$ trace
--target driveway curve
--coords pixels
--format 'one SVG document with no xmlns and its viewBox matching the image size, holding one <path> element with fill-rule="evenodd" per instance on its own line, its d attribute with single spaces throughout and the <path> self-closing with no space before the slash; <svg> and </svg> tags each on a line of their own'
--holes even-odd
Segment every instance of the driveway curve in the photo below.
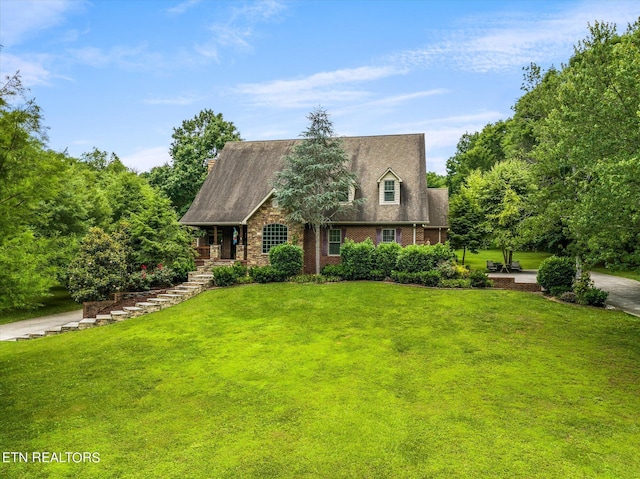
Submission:
<svg viewBox="0 0 640 479">
<path fill-rule="evenodd" d="M 590 275 L 596 287 L 609 292 L 607 303 L 630 314 L 640 317 L 640 282 L 629 279 L 595 272 L 591 272 Z"/>
<path fill-rule="evenodd" d="M 83 314 L 83 310 L 70 311 L 72 312 L 61 313 L 43 317 L 23 320 L 5 324 L 0 326 L 0 341 L 3 341 L 20 336 L 45 330 L 51 328 L 61 326 L 73 321 L 78 321 L 82 319 Z"/>
</svg>

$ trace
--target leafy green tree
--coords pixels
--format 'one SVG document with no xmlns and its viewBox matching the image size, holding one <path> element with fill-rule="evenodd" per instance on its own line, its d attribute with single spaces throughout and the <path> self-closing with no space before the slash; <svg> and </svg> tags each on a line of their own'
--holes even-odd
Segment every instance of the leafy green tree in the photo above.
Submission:
<svg viewBox="0 0 640 479">
<path fill-rule="evenodd" d="M 55 189 L 50 187 L 55 181 L 58 169 L 58 158 L 44 149 L 46 138 L 40 110 L 33 100 L 27 100 L 19 75 L 15 74 L 0 87 L 0 298 L 0 309 L 34 306 L 35 301 L 46 293 L 54 281 L 49 266 L 49 242 L 39 237 L 32 223 L 34 218 L 38 215 L 41 202 L 52 199 Z"/>
<path fill-rule="evenodd" d="M 189 271 L 194 269 L 194 258 L 195 252 L 192 247 L 192 237 L 187 228 L 179 224 L 176 214 L 172 209 L 168 199 L 151 188 L 147 188 L 143 204 L 144 208 L 137 212 L 133 213 L 120 223 L 120 230 L 129 249 L 127 264 L 130 272 L 137 271 L 144 265 L 151 269 L 162 265 L 175 271 L 177 280 L 184 279 Z"/>
<path fill-rule="evenodd" d="M 428 171 L 426 175 L 427 181 L 427 186 L 430 188 L 443 188 L 447 187 L 447 177 L 444 175 L 440 175 L 434 172 Z"/>
<path fill-rule="evenodd" d="M 473 253 L 477 253 L 484 243 L 488 234 L 485 215 L 479 203 L 478 199 L 466 185 L 463 185 L 458 193 L 451 198 L 449 208 L 449 219 L 450 229 L 448 234 L 448 238 L 453 248 L 459 249 L 463 249 L 462 260 L 461 262 L 464 266 L 467 249 Z"/>
<path fill-rule="evenodd" d="M 486 125 L 481 132 L 465 133 L 458 143 L 455 155 L 447 160 L 447 185 L 450 190 L 450 194 L 455 194 L 463 184 L 465 178 L 474 170 L 487 171 L 495 164 L 505 159 L 505 152 L 503 146 L 503 141 L 507 131 L 507 123 L 499 121 L 493 124 Z"/>
<path fill-rule="evenodd" d="M 640 25 L 639 19 L 622 35 L 618 35 L 615 25 L 597 22 L 589 28 L 589 36 L 577 45 L 573 56 L 565 67 L 559 72 L 553 88 L 544 95 L 546 115 L 533 125 L 537 143 L 532 153 L 540 189 L 536 204 L 540 216 L 546 219 L 546 224 L 562 232 L 566 238 L 567 251 L 590 260 L 639 266 L 639 243 L 633 231 L 637 215 L 636 199 L 637 179 L 634 174 L 640 148 Z M 613 240 L 603 240 L 608 234 Z M 593 219 L 590 227 L 588 217 Z"/>
<path fill-rule="evenodd" d="M 116 235 L 111 235 L 98 228 L 92 228 L 82 241 L 78 255 L 70 264 L 68 269 L 69 283 L 69 290 L 73 299 L 78 302 L 108 300 L 111 294 L 124 288 L 127 276 L 126 248 Z"/>
<path fill-rule="evenodd" d="M 470 195 L 476 199 L 485 219 L 484 225 L 492 240 L 501 248 L 505 264 L 511 263 L 513 251 L 521 247 L 528 241 L 523 232 L 523 225 L 528 217 L 533 214 L 530 199 L 536 190 L 536 185 L 529 165 L 523 161 L 515 160 L 507 160 L 495 165 L 490 171 L 483 173 L 476 171 L 467 177 L 466 184 Z"/>
<path fill-rule="evenodd" d="M 161 189 L 169 198 L 177 213 L 181 215 L 187 211 L 205 179 L 207 175 L 207 159 L 214 159 L 227 141 L 241 141 L 240 134 L 232 122 L 225 121 L 221 113 L 215 114 L 211 109 L 204 109 L 192 119 L 183 121 L 181 126 L 174 129 L 170 148 L 171 164 L 155 168 L 146 175 L 152 185 Z"/>
<path fill-rule="evenodd" d="M 273 182 L 277 202 L 286 213 L 288 221 L 304 225 L 309 224 L 315 233 L 316 274 L 320 274 L 320 232 L 323 226 L 330 225 L 335 216 L 358 206 L 363 200 L 355 200 L 348 204 L 344 202 L 345 194 L 351 189 L 356 187 L 356 176 L 348 168 L 348 158 L 340 139 L 335 137 L 332 123 L 326 110 L 319 108 L 311 112 L 308 117 L 310 124 L 307 130 L 301 134 L 303 140 L 296 144 L 292 153 L 284 157 L 284 169 L 276 175 Z"/>
</svg>

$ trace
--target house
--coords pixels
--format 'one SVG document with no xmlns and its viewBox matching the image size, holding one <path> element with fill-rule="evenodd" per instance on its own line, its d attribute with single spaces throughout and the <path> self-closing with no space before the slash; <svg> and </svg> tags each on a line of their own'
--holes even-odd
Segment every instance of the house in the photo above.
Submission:
<svg viewBox="0 0 640 479">
<path fill-rule="evenodd" d="M 305 252 L 305 272 L 315 272 L 315 234 L 309 226 L 288 224 L 283 213 L 274 203 L 272 178 L 283 166 L 283 157 L 291 152 L 298 140 L 228 142 L 215 160 L 210 160 L 208 176 L 190 208 L 179 222 L 203 229 L 205 233 L 198 241 L 198 248 L 203 258 L 244 260 L 249 266 L 268 265 L 268 252 L 271 247 L 284 242 L 290 242 L 302 246 Z M 357 174 L 358 188 L 350 193 L 350 198 L 365 198 L 364 202 L 354 213 L 339 218 L 328 228 L 321 230 L 321 265 L 339 263 L 339 247 L 347 237 L 357 242 L 370 238 L 376 243 L 395 241 L 402 245 L 446 242 L 448 225 L 448 189 L 427 189 L 426 178 L 425 139 L 423 134 L 343 137 L 343 148 L 349 157 L 349 167 Z"/>
</svg>

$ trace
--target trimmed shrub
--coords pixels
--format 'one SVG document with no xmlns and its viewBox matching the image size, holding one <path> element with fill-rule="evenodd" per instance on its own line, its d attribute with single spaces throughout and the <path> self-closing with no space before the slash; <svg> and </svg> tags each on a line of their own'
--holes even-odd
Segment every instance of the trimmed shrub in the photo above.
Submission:
<svg viewBox="0 0 640 479">
<path fill-rule="evenodd" d="M 603 307 L 607 298 L 609 293 L 595 287 L 593 281 L 592 281 L 588 272 L 583 272 L 580 278 L 575 283 L 574 288 L 577 304 L 586 305 L 599 307 Z"/>
<path fill-rule="evenodd" d="M 237 280 L 243 277 L 246 277 L 248 272 L 248 268 L 240 261 L 236 261 L 232 266 L 233 271 L 235 278 L 236 282 Z"/>
<path fill-rule="evenodd" d="M 388 276 L 383 270 L 378 269 L 374 269 L 369 272 L 368 279 L 374 281 L 381 281 L 385 280 Z"/>
<path fill-rule="evenodd" d="M 254 281 L 259 283 L 280 282 L 288 279 L 285 277 L 271 265 L 263 266 L 254 267 L 249 269 L 249 275 Z"/>
<path fill-rule="evenodd" d="M 537 276 L 537 281 L 541 287 L 548 291 L 552 295 L 557 296 L 571 290 L 576 273 L 576 268 L 575 263 L 572 258 L 552 256 L 542 261 L 540 265 Z"/>
<path fill-rule="evenodd" d="M 572 290 L 573 289 L 564 285 L 562 286 L 554 286 L 549 289 L 548 292 L 551 296 L 558 297 L 558 298 L 567 292 L 571 292 Z"/>
<path fill-rule="evenodd" d="M 410 272 L 398 271 L 394 270 L 391 274 L 391 279 L 395 282 L 402 284 L 412 284 L 410 283 L 419 284 L 420 280 L 419 273 L 415 272 L 408 273 Z"/>
<path fill-rule="evenodd" d="M 395 242 L 389 243 L 381 243 L 375 248 L 374 257 L 374 269 L 384 275 L 381 279 L 384 279 L 391 276 L 391 272 L 395 269 L 398 256 L 402 250 L 402 246 Z"/>
<path fill-rule="evenodd" d="M 300 274 L 302 270 L 304 259 L 304 253 L 302 248 L 296 245 L 285 243 L 271 248 L 269 252 L 269 260 L 271 265 L 278 273 L 280 277 L 288 278 Z"/>
<path fill-rule="evenodd" d="M 217 266 L 212 269 L 213 277 L 213 282 L 215 286 L 222 287 L 230 286 L 234 284 L 236 278 L 235 273 L 232 266 Z"/>
<path fill-rule="evenodd" d="M 402 249 L 398 256 L 395 271 L 414 272 L 427 271 L 435 268 L 441 263 L 451 261 L 455 261 L 455 252 L 446 244 L 440 244 L 433 245 L 410 245 Z"/>
<path fill-rule="evenodd" d="M 330 277 L 334 277 L 343 278 L 343 269 L 342 264 L 328 264 L 323 267 L 321 272 L 323 276 Z"/>
<path fill-rule="evenodd" d="M 346 238 L 340 249 L 341 261 L 343 272 L 343 278 L 350 280 L 363 280 L 370 279 L 370 273 L 374 266 L 375 247 L 371 239 L 369 238 L 362 242 L 356 244 L 352 239 Z"/>
<path fill-rule="evenodd" d="M 469 279 L 471 287 L 480 288 L 485 288 L 493 286 L 493 282 L 489 278 L 487 274 L 481 271 L 474 271 L 469 274 Z"/>
<path fill-rule="evenodd" d="M 579 304 L 597 307 L 605 307 L 605 302 L 608 297 L 609 293 L 598 288 L 593 287 L 583 293 L 583 295 L 578 297 Z"/>
<path fill-rule="evenodd" d="M 425 271 L 418 273 L 419 277 L 420 284 L 430 287 L 434 287 L 438 286 L 441 282 L 442 278 L 441 273 L 437 270 L 433 270 L 429 271 Z"/>
</svg>

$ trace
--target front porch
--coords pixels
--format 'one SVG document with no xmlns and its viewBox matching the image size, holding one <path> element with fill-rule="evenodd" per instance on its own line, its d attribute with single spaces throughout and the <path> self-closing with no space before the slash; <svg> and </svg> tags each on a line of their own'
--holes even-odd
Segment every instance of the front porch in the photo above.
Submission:
<svg viewBox="0 0 640 479">
<path fill-rule="evenodd" d="M 246 261 L 247 257 L 246 239 L 247 233 L 247 229 L 246 225 L 229 226 L 217 226 L 213 226 L 201 227 L 205 234 L 197 238 L 195 248 L 198 254 L 196 261 L 213 260 Z"/>
</svg>

